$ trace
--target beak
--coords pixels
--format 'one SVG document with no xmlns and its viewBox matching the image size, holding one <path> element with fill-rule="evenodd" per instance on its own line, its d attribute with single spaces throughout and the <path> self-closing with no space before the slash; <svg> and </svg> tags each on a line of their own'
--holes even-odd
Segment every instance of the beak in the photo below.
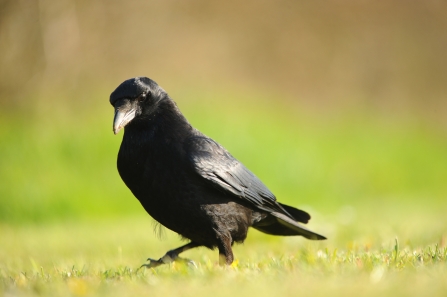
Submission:
<svg viewBox="0 0 447 297">
<path fill-rule="evenodd" d="M 113 125 L 113 131 L 115 135 L 131 121 L 135 116 L 136 109 L 135 109 L 129 101 L 130 100 L 124 100 L 122 101 L 117 103 L 115 107 L 115 113 Z"/>
</svg>

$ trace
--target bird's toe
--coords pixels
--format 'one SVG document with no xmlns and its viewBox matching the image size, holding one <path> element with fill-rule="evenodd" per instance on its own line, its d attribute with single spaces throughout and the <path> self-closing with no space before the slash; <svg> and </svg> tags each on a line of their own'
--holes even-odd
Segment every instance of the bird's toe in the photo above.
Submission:
<svg viewBox="0 0 447 297">
<path fill-rule="evenodd" d="M 141 268 L 144 268 L 142 267 L 149 268 L 154 268 L 159 266 L 163 264 L 166 264 L 161 260 L 163 259 L 156 260 L 149 258 L 146 260 L 150 262 L 149 263 L 141 265 L 140 269 Z"/>
</svg>

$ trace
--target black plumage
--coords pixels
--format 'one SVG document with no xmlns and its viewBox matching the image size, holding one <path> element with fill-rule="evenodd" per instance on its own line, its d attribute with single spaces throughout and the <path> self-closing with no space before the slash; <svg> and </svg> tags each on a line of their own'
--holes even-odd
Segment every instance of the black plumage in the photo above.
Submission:
<svg viewBox="0 0 447 297">
<path fill-rule="evenodd" d="M 191 126 L 165 91 L 149 78 L 137 77 L 125 81 L 110 95 L 110 103 L 115 107 L 115 114 L 113 128 L 115 134 L 125 127 L 125 131 L 118 156 L 118 170 L 123 180 L 148 213 L 158 222 L 192 242 L 168 252 L 158 260 L 150 260 L 146 267 L 154 267 L 177 259 L 179 253 L 194 247 L 203 246 L 210 248 L 219 248 L 220 264 L 231 264 L 233 260 L 232 246 L 234 242 L 243 242 L 247 235 L 248 228 L 252 227 L 271 235 L 300 235 L 313 240 L 325 239 L 325 237 L 311 231 L 299 223 L 307 223 L 310 217 L 306 212 L 277 202 L 275 197 L 261 181 L 223 147 Z"/>
</svg>

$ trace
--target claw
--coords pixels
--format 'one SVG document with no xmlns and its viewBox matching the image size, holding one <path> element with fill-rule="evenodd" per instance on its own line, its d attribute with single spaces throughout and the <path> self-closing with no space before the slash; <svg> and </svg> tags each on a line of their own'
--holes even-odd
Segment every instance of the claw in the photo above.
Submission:
<svg viewBox="0 0 447 297">
<path fill-rule="evenodd" d="M 157 267 L 163 264 L 168 264 L 173 262 L 176 261 L 182 262 L 186 264 L 190 267 L 198 268 L 197 267 L 197 265 L 191 260 L 183 258 L 180 258 L 178 255 L 183 252 L 192 248 L 199 246 L 196 242 L 191 242 L 181 247 L 168 251 L 165 255 L 158 260 L 156 260 L 149 258 L 146 260 L 150 262 L 147 264 L 143 264 L 139 269 L 143 267 L 148 268 L 152 268 Z"/>
<path fill-rule="evenodd" d="M 149 268 L 154 268 L 159 266 L 163 264 L 166 264 L 160 260 L 162 259 L 156 260 L 149 258 L 146 260 L 150 262 L 147 264 L 145 264 L 141 265 L 139 269 L 144 268 L 142 267 Z"/>
<path fill-rule="evenodd" d="M 189 267 L 194 268 L 198 268 L 198 267 L 195 262 L 189 259 L 177 257 L 179 256 L 171 254 L 170 256 L 167 252 L 167 254 L 158 260 L 156 260 L 149 258 L 146 260 L 150 263 L 141 265 L 139 269 L 144 268 L 142 267 L 149 268 L 154 268 L 164 264 L 168 264 L 174 262 L 174 261 L 179 262 L 186 263 Z"/>
</svg>

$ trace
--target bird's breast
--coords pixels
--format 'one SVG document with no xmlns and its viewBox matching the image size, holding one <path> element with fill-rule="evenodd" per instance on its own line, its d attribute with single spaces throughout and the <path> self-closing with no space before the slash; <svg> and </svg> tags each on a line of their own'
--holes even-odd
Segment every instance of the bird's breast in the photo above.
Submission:
<svg viewBox="0 0 447 297">
<path fill-rule="evenodd" d="M 185 184 L 184 177 L 181 154 L 177 152 L 175 147 L 165 142 L 156 141 L 151 143 L 139 144 L 132 143 L 131 141 L 124 139 L 118 157 L 118 170 L 122 179 L 128 187 L 141 202 L 145 201 L 145 205 L 154 203 L 158 200 L 163 200 L 173 189 Z"/>
</svg>

